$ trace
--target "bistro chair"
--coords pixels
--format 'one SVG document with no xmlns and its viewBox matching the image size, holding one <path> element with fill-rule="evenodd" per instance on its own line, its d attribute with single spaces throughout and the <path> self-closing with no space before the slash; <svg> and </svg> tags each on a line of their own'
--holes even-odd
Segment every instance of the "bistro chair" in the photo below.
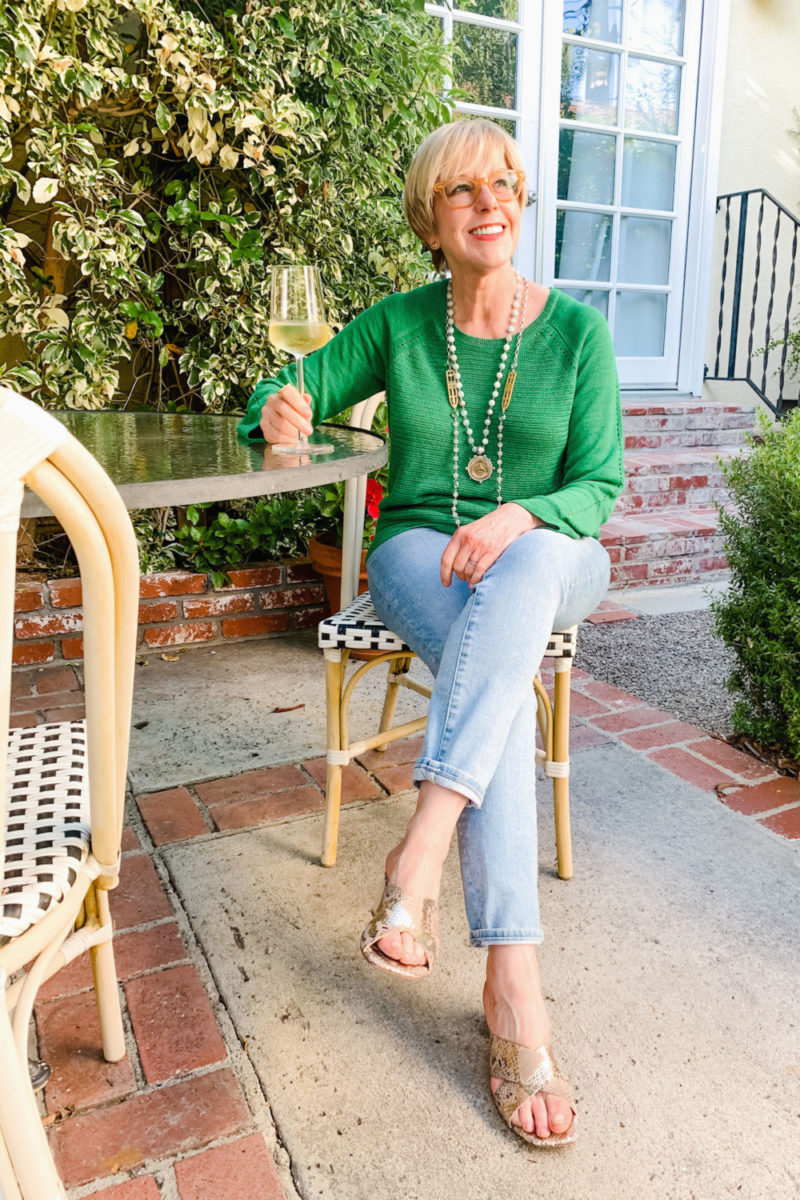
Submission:
<svg viewBox="0 0 800 1200">
<path fill-rule="evenodd" d="M 82 952 L 90 951 L 105 1060 L 118 1062 L 126 1053 L 113 951 L 108 892 L 118 881 L 138 610 L 138 552 L 131 524 L 119 493 L 93 458 L 54 417 L 10 390 L 0 387 L 0 723 L 0 777 L 5 785 L 0 797 L 3 874 L 0 914 L 0 1192 L 6 1200 L 53 1200 L 66 1194 L 56 1172 L 30 1082 L 27 1048 L 29 1023 L 36 994 L 42 983 Z M 37 493 L 64 527 L 79 560 L 82 586 L 86 719 L 8 731 L 9 719 L 16 545 L 24 483 Z"/>
<path fill-rule="evenodd" d="M 369 750 L 382 751 L 391 742 L 425 728 L 426 715 L 392 727 L 399 687 L 404 687 L 429 699 L 431 690 L 410 677 L 409 669 L 415 653 L 378 618 L 367 591 L 358 597 L 358 559 L 342 569 L 342 610 L 319 623 L 318 644 L 324 653 L 326 669 L 327 763 L 326 796 L 321 863 L 329 867 L 336 863 L 343 767 Z M 554 660 L 555 680 L 552 702 L 538 673 L 532 682 L 537 700 L 537 717 L 543 748 L 535 748 L 536 757 L 553 783 L 553 790 L 558 876 L 568 881 L 573 875 L 569 805 L 569 738 L 571 670 L 577 647 L 577 626 L 552 633 L 544 656 Z M 358 741 L 350 742 L 348 713 L 353 691 L 370 671 L 385 663 L 389 664 L 387 684 L 378 732 Z M 361 546 L 366 478 L 359 478 L 346 484 L 344 522 L 352 525 L 352 544 Z M 382 393 L 354 407 L 351 424 L 368 429 Z M 347 680 L 347 666 L 352 652 L 370 652 Z"/>
</svg>

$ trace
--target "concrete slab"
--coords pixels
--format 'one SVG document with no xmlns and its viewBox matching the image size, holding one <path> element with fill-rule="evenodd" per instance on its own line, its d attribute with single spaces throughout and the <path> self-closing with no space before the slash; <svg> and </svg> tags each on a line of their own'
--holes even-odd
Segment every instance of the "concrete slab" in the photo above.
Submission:
<svg viewBox="0 0 800 1200">
<path fill-rule="evenodd" d="M 450 1200 L 524 1200 L 547 1195 L 569 1200 L 710 1200 L 745 1196 L 750 1200 L 787 1200 L 798 1197 L 797 1119 L 800 1103 L 800 1045 L 796 1008 L 798 863 L 800 848 L 724 808 L 717 800 L 617 745 L 584 750 L 573 757 L 573 817 L 576 875 L 568 884 L 556 878 L 549 788 L 542 787 L 540 892 L 547 939 L 540 952 L 546 994 L 553 1002 L 554 1046 L 577 1092 L 582 1130 L 576 1146 L 545 1152 L 526 1147 L 503 1127 L 488 1096 L 487 1047 L 480 1002 L 484 952 L 467 948 L 456 858 L 448 861 L 442 901 L 443 954 L 432 979 L 421 983 L 394 979 L 366 966 L 358 953 L 357 938 L 380 888 L 382 856 L 402 832 L 411 808 L 411 795 L 344 811 L 339 865 L 331 871 L 317 866 L 319 820 L 305 819 L 170 849 L 163 855 L 242 1042 L 259 1074 L 303 1200 Z"/>
<path fill-rule="evenodd" d="M 325 749 L 324 660 L 316 645 L 316 630 L 274 639 L 240 642 L 208 649 L 193 648 L 183 654 L 169 650 L 165 660 L 160 650 L 139 656 L 134 688 L 133 722 L 128 775 L 134 792 L 153 791 L 320 755 Z M 377 668 L 357 687 L 351 709 L 351 736 L 375 732 L 386 685 L 386 666 Z M 411 692 L 401 689 L 396 710 L 397 723 L 425 713 L 427 701 Z M 412 665 L 412 676 L 421 681 L 430 681 L 430 675 L 418 659 Z"/>
<path fill-rule="evenodd" d="M 613 601 L 640 613 L 656 615 L 678 612 L 704 610 L 710 608 L 713 597 L 722 592 L 727 591 L 730 586 L 728 580 L 717 580 L 702 584 L 657 588 L 634 588 L 610 592 L 608 598 Z"/>
</svg>

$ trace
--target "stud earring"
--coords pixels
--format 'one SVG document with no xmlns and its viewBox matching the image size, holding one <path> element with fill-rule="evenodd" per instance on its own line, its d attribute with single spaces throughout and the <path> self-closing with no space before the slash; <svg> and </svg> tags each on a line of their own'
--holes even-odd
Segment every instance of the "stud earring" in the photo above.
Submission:
<svg viewBox="0 0 800 1200">
<path fill-rule="evenodd" d="M 431 251 L 432 250 L 436 250 L 439 248 L 439 244 L 437 241 L 433 241 L 429 243 Z"/>
</svg>

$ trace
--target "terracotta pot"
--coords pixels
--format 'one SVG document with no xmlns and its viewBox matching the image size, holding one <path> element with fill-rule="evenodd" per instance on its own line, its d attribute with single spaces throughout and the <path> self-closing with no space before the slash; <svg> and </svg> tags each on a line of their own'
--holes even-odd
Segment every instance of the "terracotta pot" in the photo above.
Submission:
<svg viewBox="0 0 800 1200">
<path fill-rule="evenodd" d="M 328 605 L 332 614 L 338 612 L 341 606 L 342 549 L 314 536 L 309 542 L 308 553 L 314 568 L 323 578 Z M 366 551 L 362 550 L 360 568 L 358 594 L 367 591 Z"/>
</svg>

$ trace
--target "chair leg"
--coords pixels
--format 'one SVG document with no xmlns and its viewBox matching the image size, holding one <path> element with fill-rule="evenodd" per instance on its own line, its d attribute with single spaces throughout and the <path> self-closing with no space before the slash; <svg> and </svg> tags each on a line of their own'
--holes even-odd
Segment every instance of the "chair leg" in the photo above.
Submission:
<svg viewBox="0 0 800 1200">
<path fill-rule="evenodd" d="M 331 752 L 338 755 L 341 751 L 341 701 L 345 669 L 341 651 L 326 651 L 326 695 L 328 760 L 326 784 L 326 799 L 321 860 L 323 866 L 332 867 L 336 861 L 341 797 L 342 765 L 331 761 Z"/>
<path fill-rule="evenodd" d="M 571 658 L 563 658 L 555 661 L 553 763 L 561 765 L 564 774 L 553 775 L 554 810 L 558 872 L 559 878 L 569 880 L 573 873 L 569 803 L 569 742 Z"/>
<path fill-rule="evenodd" d="M 22 1200 L 9 1155 L 0 1130 L 0 1196 L 5 1200 Z"/>
<path fill-rule="evenodd" d="M 3 979 L 0 983 L 0 1061 L 3 1065 L 3 1082 L 0 1088 L 0 1178 L 3 1184 L 3 1195 L 21 1196 L 23 1200 L 61 1200 L 67 1195 L 57 1175 L 28 1075 L 27 1060 L 23 1064 L 17 1053 L 5 1001 Z M 6 1189 L 6 1178 L 10 1169 L 14 1178 L 13 1186 Z"/>
<path fill-rule="evenodd" d="M 96 999 L 100 1021 L 104 1059 L 109 1062 L 117 1062 L 124 1058 L 127 1052 L 125 1041 L 119 994 L 119 989 L 112 941 L 110 936 L 107 941 L 91 947 L 90 952 Z M 110 931 L 112 927 L 109 906 L 108 890 L 95 888 L 94 892 L 100 924 Z"/>
<path fill-rule="evenodd" d="M 409 656 L 405 655 L 391 660 L 388 680 L 379 727 L 381 733 L 388 731 L 391 727 L 400 685 L 395 681 L 391 679 L 391 675 L 396 675 L 408 670 L 410 662 Z M 383 752 L 388 742 L 375 747 L 376 751 Z"/>
</svg>

